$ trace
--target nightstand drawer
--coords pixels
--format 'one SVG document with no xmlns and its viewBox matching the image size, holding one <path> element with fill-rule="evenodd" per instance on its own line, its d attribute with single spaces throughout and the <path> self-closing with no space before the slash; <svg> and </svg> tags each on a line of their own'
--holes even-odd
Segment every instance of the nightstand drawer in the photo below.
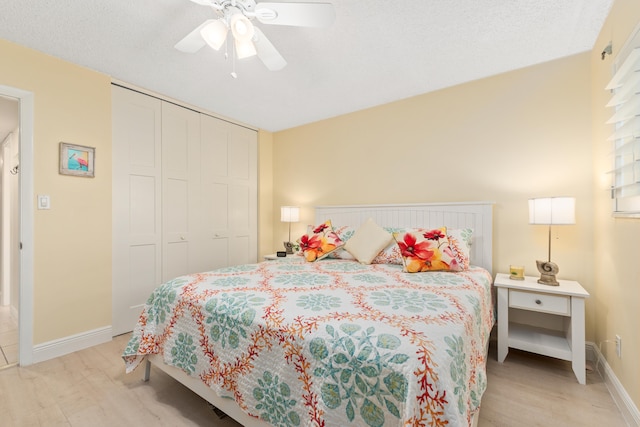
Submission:
<svg viewBox="0 0 640 427">
<path fill-rule="evenodd" d="M 571 316 L 570 305 L 570 296 L 535 293 L 515 290 L 511 289 L 509 292 L 509 307 L 534 311 L 543 312 L 567 316 Z"/>
</svg>

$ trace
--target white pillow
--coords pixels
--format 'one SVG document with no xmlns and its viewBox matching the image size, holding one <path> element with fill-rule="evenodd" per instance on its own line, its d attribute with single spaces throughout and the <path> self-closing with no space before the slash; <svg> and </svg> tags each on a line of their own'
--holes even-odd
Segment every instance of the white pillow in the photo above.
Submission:
<svg viewBox="0 0 640 427">
<path fill-rule="evenodd" d="M 380 251 L 386 247 L 394 239 L 391 234 L 375 223 L 373 219 L 370 218 L 363 223 L 353 235 L 345 244 L 343 248 L 356 258 L 361 263 L 366 264 L 370 264 Z"/>
</svg>

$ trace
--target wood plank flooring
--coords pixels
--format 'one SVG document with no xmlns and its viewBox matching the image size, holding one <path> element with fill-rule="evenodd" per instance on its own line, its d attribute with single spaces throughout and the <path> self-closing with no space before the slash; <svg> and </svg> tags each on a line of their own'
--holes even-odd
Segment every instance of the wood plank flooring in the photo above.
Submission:
<svg viewBox="0 0 640 427">
<path fill-rule="evenodd" d="M 120 356 L 130 335 L 126 334 L 102 345 L 27 367 L 10 367 L 0 371 L 0 426 L 49 426 L 100 427 L 149 425 L 154 426 L 195 426 L 236 427 L 240 425 L 228 418 L 218 419 L 207 403 L 160 371 L 153 368 L 149 384 L 142 381 L 142 367 L 127 376 L 124 372 L 124 365 Z M 548 426 L 603 426 L 614 427 L 626 425 L 599 375 L 594 372 L 587 373 L 587 386 L 578 385 L 569 363 L 512 350 L 503 365 L 495 361 L 495 343 L 491 344 L 488 368 L 488 389 L 484 396 L 479 427 Z"/>
<path fill-rule="evenodd" d="M 10 306 L 6 305 L 7 306 L 0 306 L 0 368 L 17 363 L 18 357 L 18 323 L 16 318 L 11 315 Z M 0 418 L 0 426 L 1 424 L 1 416 Z"/>
</svg>

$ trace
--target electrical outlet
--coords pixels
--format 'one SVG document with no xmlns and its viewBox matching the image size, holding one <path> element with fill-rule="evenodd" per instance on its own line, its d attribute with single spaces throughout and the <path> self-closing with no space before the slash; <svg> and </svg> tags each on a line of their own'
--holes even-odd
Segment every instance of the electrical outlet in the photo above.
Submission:
<svg viewBox="0 0 640 427">
<path fill-rule="evenodd" d="M 615 336 L 616 351 L 617 357 L 620 358 L 622 357 L 621 341 L 621 337 L 618 335 Z"/>
</svg>

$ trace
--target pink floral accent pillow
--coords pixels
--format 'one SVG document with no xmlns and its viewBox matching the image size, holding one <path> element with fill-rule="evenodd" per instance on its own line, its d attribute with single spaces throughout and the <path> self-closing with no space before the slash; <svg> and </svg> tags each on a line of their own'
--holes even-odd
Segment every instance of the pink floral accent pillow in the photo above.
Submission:
<svg viewBox="0 0 640 427">
<path fill-rule="evenodd" d="M 469 228 L 461 229 L 447 229 L 447 236 L 449 240 L 449 245 L 451 248 L 458 264 L 462 270 L 468 269 L 470 264 L 470 247 L 473 233 L 473 229 Z M 396 264 L 403 265 L 403 261 L 399 247 L 395 241 L 380 252 L 372 262 L 372 264 Z M 419 230 L 414 228 L 401 228 L 385 227 L 385 229 L 393 234 L 396 233 L 402 234 Z"/>
<path fill-rule="evenodd" d="M 446 227 L 429 230 L 419 229 L 402 233 L 394 233 L 394 238 L 396 241 L 402 257 L 405 271 L 411 273 L 430 271 L 461 271 L 462 269 L 457 260 L 449 244 Z"/>
<path fill-rule="evenodd" d="M 402 256 L 400 250 L 396 242 L 393 239 L 392 242 L 388 245 L 376 256 L 372 262 L 372 264 L 396 264 L 403 265 Z M 388 227 L 384 227 L 387 231 L 393 235 L 395 233 L 402 233 L 415 229 L 398 228 Z"/>
<path fill-rule="evenodd" d="M 334 231 L 338 236 L 343 243 L 345 243 L 353 236 L 356 231 L 354 227 L 348 226 L 341 226 L 337 227 L 334 227 Z M 331 258 L 349 260 L 353 260 L 357 259 L 342 247 L 332 252 L 327 258 Z M 394 241 L 394 246 L 397 246 Z"/>
<path fill-rule="evenodd" d="M 312 262 L 323 259 L 333 252 L 342 247 L 344 243 L 333 230 L 330 219 L 315 227 L 309 227 L 308 233 L 300 237 L 297 242 L 299 243 L 301 252 L 307 261 Z"/>
<path fill-rule="evenodd" d="M 462 229 L 449 229 L 447 232 L 450 246 L 458 263 L 461 267 L 464 270 L 468 269 L 470 264 L 470 248 L 472 239 L 473 229 L 469 228 L 464 228 Z"/>
</svg>

